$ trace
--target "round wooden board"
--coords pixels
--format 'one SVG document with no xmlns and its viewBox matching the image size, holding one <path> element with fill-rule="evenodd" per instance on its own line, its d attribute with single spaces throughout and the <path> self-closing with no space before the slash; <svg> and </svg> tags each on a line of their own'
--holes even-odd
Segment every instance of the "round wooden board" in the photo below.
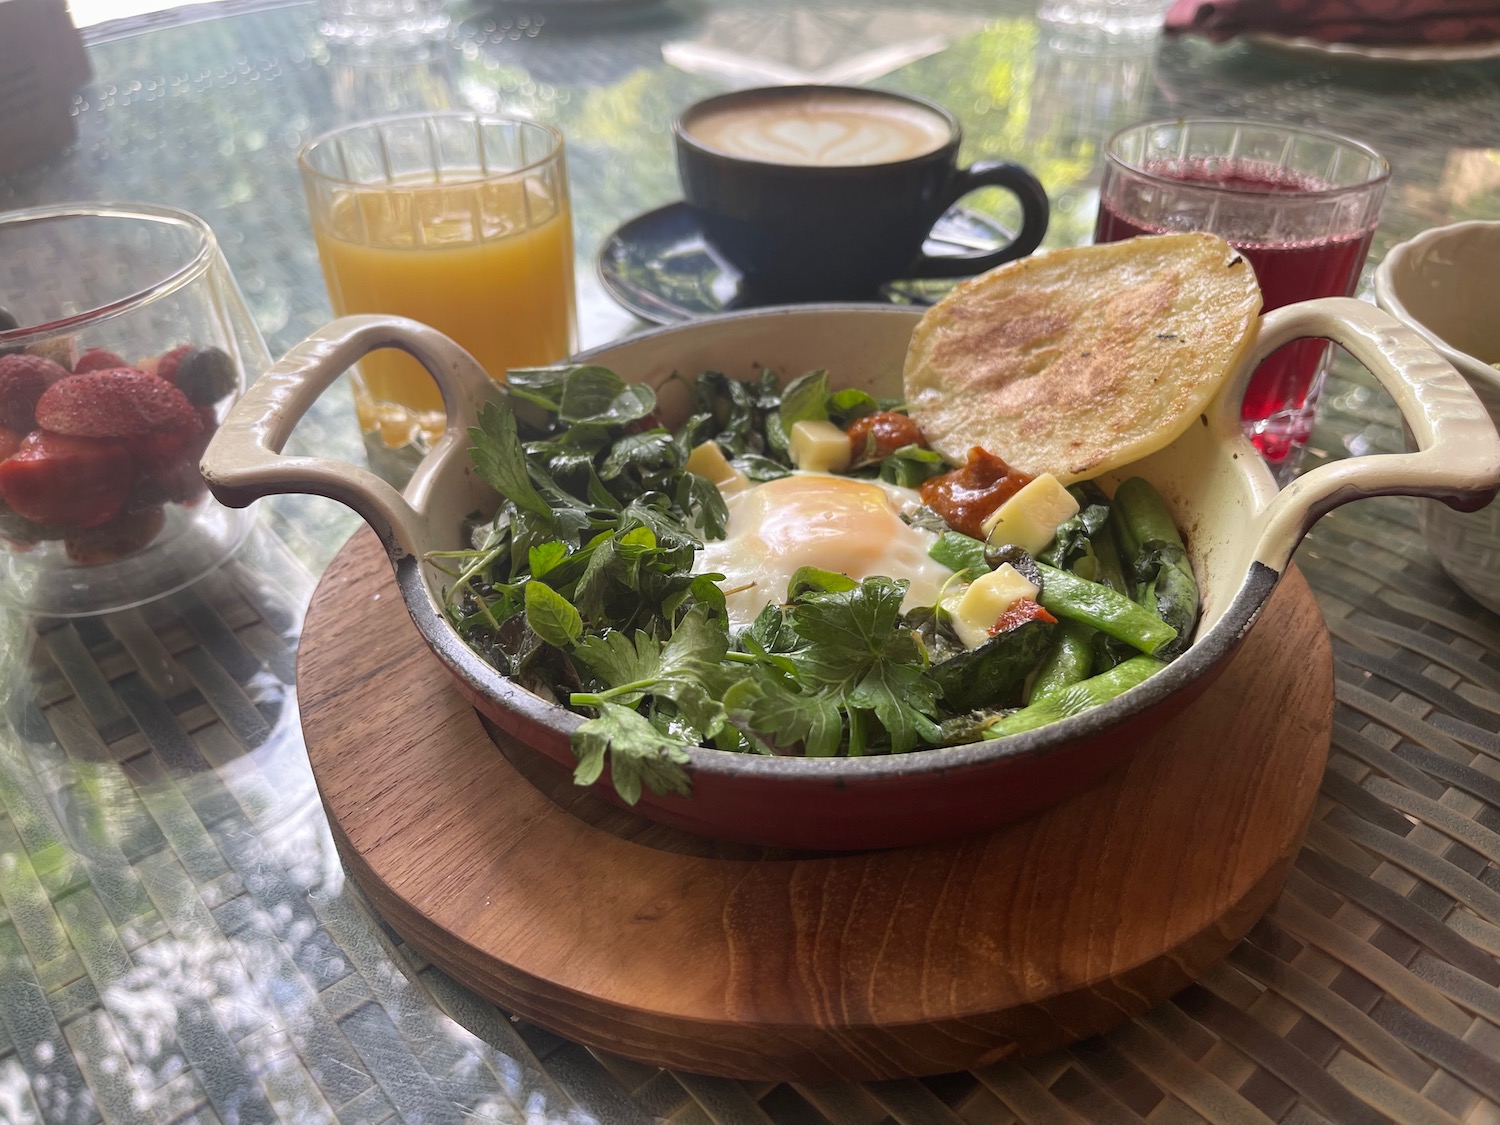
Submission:
<svg viewBox="0 0 1500 1125">
<path fill-rule="evenodd" d="M 1111 1027 L 1165 999 L 1226 953 L 1275 899 L 1311 815 L 1331 738 L 1333 677 L 1330 648 L 1320 613 L 1300 573 L 1289 572 L 1235 661 L 1212 689 L 1107 781 L 1032 819 L 954 843 L 832 857 L 758 859 L 700 844 L 697 855 L 592 823 L 530 781 L 500 752 L 409 621 L 379 541 L 362 531 L 344 547 L 319 584 L 304 629 L 297 671 L 302 720 L 313 771 L 345 863 L 374 906 L 405 941 L 462 982 L 510 1011 L 581 1043 L 683 1070 L 755 1079 L 875 1079 L 973 1068 L 1012 1054 L 1039 1052 Z"/>
</svg>

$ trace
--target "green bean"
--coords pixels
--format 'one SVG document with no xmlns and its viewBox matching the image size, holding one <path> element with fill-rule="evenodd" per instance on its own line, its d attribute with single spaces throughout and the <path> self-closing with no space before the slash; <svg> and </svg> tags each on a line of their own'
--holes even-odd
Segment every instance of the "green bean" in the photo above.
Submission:
<svg viewBox="0 0 1500 1125">
<path fill-rule="evenodd" d="M 1064 620 L 1059 623 L 1054 642 L 1034 677 L 1028 703 L 1034 703 L 1046 697 L 1062 691 L 1073 684 L 1088 678 L 1093 668 L 1094 655 L 1093 640 L 1095 633 L 1089 626 L 1073 620 Z"/>
<path fill-rule="evenodd" d="M 996 738 L 1036 729 L 1082 712 L 1116 697 L 1145 680 L 1165 666 L 1163 662 L 1148 656 L 1137 656 L 1118 665 L 1109 671 L 1072 685 L 1059 693 L 1051 695 L 989 723 L 983 730 L 984 737 Z"/>
<path fill-rule="evenodd" d="M 1128 644 L 1144 653 L 1153 654 L 1176 638 L 1177 632 L 1154 613 L 1108 587 L 1038 563 L 1043 580 L 1039 603 L 1056 617 L 1080 622 Z"/>
<path fill-rule="evenodd" d="M 1162 650 L 1163 656 L 1176 656 L 1188 646 L 1198 616 L 1199 591 L 1183 541 L 1164 501 L 1154 487 L 1141 478 L 1131 478 L 1121 484 L 1116 491 L 1112 520 L 1121 531 L 1122 543 L 1126 543 L 1126 561 L 1135 581 L 1137 601 L 1154 612 L 1177 632 L 1177 638 Z"/>
</svg>

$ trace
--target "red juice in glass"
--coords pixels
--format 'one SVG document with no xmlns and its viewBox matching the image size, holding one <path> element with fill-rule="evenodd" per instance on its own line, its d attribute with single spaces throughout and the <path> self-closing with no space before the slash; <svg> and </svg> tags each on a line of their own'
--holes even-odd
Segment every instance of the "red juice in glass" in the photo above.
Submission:
<svg viewBox="0 0 1500 1125">
<path fill-rule="evenodd" d="M 1112 138 L 1094 239 L 1101 243 L 1146 234 L 1205 229 L 1222 236 L 1244 254 L 1256 271 L 1266 310 L 1317 297 L 1353 295 L 1373 236 L 1388 169 L 1381 157 L 1356 142 L 1305 130 L 1245 122 L 1193 119 L 1131 127 Z M 1272 353 L 1254 373 L 1241 407 L 1247 433 L 1269 462 L 1281 462 L 1302 446 L 1311 430 L 1316 396 L 1330 345 L 1311 338 L 1289 344 Z"/>
</svg>

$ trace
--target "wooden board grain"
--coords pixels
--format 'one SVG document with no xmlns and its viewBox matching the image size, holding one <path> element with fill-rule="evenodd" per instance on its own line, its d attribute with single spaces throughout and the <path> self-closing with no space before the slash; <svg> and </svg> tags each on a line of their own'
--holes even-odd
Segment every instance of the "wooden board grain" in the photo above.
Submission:
<svg viewBox="0 0 1500 1125">
<path fill-rule="evenodd" d="M 1013 1054 L 1039 1052 L 1105 1029 L 1160 1002 L 1228 951 L 1275 898 L 1311 815 L 1331 736 L 1333 679 L 1330 648 L 1318 608 L 1300 574 L 1289 572 L 1235 661 L 1211 690 L 1106 782 L 1032 819 L 954 843 L 833 857 L 755 858 L 664 846 L 607 829 L 550 798 L 500 752 L 409 622 L 378 540 L 362 531 L 341 552 L 320 582 L 304 629 L 297 673 L 309 757 L 338 845 L 353 876 L 396 933 L 459 980 L 510 1010 L 571 1039 L 664 1066 L 741 1078 L 870 1079 L 972 1068 Z"/>
</svg>

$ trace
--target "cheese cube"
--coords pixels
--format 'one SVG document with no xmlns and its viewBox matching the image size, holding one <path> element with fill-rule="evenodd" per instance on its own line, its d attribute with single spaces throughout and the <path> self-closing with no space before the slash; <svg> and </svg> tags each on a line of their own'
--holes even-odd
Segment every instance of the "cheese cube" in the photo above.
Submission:
<svg viewBox="0 0 1500 1125">
<path fill-rule="evenodd" d="M 807 471 L 837 472 L 848 468 L 853 458 L 848 434 L 834 424 L 825 420 L 814 421 L 804 420 L 795 423 L 789 436 L 791 460 L 797 468 Z"/>
<path fill-rule="evenodd" d="M 684 470 L 706 478 L 716 485 L 722 493 L 734 492 L 746 486 L 749 482 L 726 458 L 716 442 L 707 441 L 695 446 L 684 465 Z"/>
<path fill-rule="evenodd" d="M 1050 473 L 1044 473 L 1031 481 L 1002 504 L 982 525 L 988 543 L 996 545 L 1016 545 L 1033 555 L 1045 549 L 1052 541 L 1059 526 L 1078 513 L 1079 506 L 1067 489 Z"/>
<path fill-rule="evenodd" d="M 1008 562 L 972 582 L 950 610 L 955 633 L 968 649 L 976 648 L 990 638 L 990 631 L 1002 614 L 1021 598 L 1036 599 L 1040 592 L 1039 588 L 1018 572 Z"/>
</svg>

